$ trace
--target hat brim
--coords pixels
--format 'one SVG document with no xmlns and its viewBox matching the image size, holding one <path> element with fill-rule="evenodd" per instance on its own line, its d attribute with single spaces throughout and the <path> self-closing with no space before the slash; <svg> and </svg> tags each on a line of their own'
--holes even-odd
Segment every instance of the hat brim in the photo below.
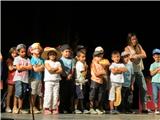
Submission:
<svg viewBox="0 0 160 120">
<path fill-rule="evenodd" d="M 61 53 L 57 50 L 54 48 L 50 48 L 48 49 L 43 51 L 42 55 L 40 56 L 44 59 L 48 59 L 48 53 L 52 51 L 56 53 L 57 54 L 56 58 L 59 59 L 61 57 Z"/>
</svg>

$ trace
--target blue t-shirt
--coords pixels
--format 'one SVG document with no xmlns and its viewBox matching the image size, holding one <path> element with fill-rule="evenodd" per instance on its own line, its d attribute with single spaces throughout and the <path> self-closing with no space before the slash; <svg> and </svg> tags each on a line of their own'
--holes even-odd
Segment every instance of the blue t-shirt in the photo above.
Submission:
<svg viewBox="0 0 160 120">
<path fill-rule="evenodd" d="M 158 73 L 152 76 L 152 84 L 153 82 L 156 83 L 160 83 L 160 73 Z M 155 62 L 151 64 L 150 67 L 150 71 L 152 71 L 160 67 L 160 62 Z"/>
<path fill-rule="evenodd" d="M 34 66 L 39 65 L 43 65 L 44 64 L 44 60 L 41 58 L 37 58 L 33 56 L 32 55 L 31 61 L 31 65 Z M 35 72 L 33 69 L 30 74 L 30 78 L 33 79 L 38 80 L 42 80 L 42 72 Z"/>
<path fill-rule="evenodd" d="M 73 59 L 66 58 L 62 56 L 59 61 L 60 61 L 61 65 L 62 65 L 63 71 L 62 76 L 66 77 L 69 73 L 70 75 L 70 73 L 72 70 L 74 66 L 74 62 Z"/>
<path fill-rule="evenodd" d="M 125 63 L 125 67 L 126 67 L 128 71 L 123 73 L 124 77 L 124 82 L 122 86 L 125 87 L 130 87 L 131 83 L 132 76 L 134 73 L 133 66 L 132 62 L 129 61 L 126 65 Z"/>
</svg>

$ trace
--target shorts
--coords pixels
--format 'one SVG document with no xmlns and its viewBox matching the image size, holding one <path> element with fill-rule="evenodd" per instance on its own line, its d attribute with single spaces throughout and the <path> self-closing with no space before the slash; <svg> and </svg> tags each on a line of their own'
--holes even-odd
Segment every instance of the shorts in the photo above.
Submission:
<svg viewBox="0 0 160 120">
<path fill-rule="evenodd" d="M 41 92 L 42 86 L 42 82 L 43 81 L 39 80 L 32 79 L 30 83 L 31 85 L 31 94 L 34 95 L 42 96 L 42 90 Z"/>
<path fill-rule="evenodd" d="M 84 99 L 83 91 L 84 90 L 80 88 L 80 85 L 76 85 L 76 94 L 75 98 L 78 99 Z"/>
<path fill-rule="evenodd" d="M 15 96 L 19 98 L 24 98 L 26 94 L 26 93 L 30 91 L 29 86 L 30 85 L 21 81 L 15 81 Z"/>
</svg>

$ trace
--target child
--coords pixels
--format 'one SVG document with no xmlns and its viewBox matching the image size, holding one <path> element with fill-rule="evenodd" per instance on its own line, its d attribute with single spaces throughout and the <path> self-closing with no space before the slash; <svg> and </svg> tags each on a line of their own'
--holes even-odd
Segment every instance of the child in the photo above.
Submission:
<svg viewBox="0 0 160 120">
<path fill-rule="evenodd" d="M 103 50 L 96 50 L 96 48 L 93 54 L 93 59 L 91 65 L 91 77 L 90 96 L 89 95 L 90 103 L 90 113 L 93 114 L 103 114 L 102 110 L 101 112 L 102 106 L 102 98 L 104 94 L 105 88 L 104 81 L 105 75 L 106 77 L 106 72 L 102 65 L 99 62 L 102 60 L 103 56 Z M 95 106 L 95 110 L 94 108 Z"/>
<path fill-rule="evenodd" d="M 86 55 L 84 51 L 78 51 L 77 54 L 76 70 L 76 81 L 75 79 L 76 85 L 76 92 L 75 107 L 75 113 L 77 114 L 82 113 L 81 111 L 77 109 L 78 103 L 80 103 L 82 111 L 85 113 L 87 113 L 87 110 L 84 111 L 83 105 L 84 93 L 84 89 L 83 89 L 85 85 L 85 82 L 87 82 L 86 79 L 87 69 L 87 65 L 85 61 L 86 57 Z M 89 114 L 89 111 L 88 112 Z"/>
<path fill-rule="evenodd" d="M 44 101 L 44 105 L 43 105 L 45 110 L 44 113 L 44 114 L 48 115 L 46 114 L 51 114 L 53 111 L 53 114 L 57 114 L 59 113 L 58 109 L 59 95 L 59 83 L 61 79 L 60 74 L 62 72 L 62 68 L 60 62 L 57 61 L 60 56 L 60 53 L 54 48 L 46 47 L 44 50 L 43 54 L 42 52 L 42 58 L 46 59 L 45 62 L 45 71 L 44 78 L 45 86 Z"/>
<path fill-rule="evenodd" d="M 125 68 L 124 64 L 120 63 L 120 53 L 117 51 L 113 51 L 111 57 L 113 61 L 113 62 L 109 68 L 111 72 L 110 77 L 111 82 L 111 86 L 109 94 L 110 106 L 110 114 L 115 114 L 120 113 L 116 110 L 114 110 L 114 101 L 116 101 L 115 97 L 116 97 L 115 95 L 117 91 L 116 90 L 116 89 L 120 91 L 121 91 L 122 83 L 124 83 L 124 78 L 123 73 L 127 71 L 126 66 Z M 119 94 L 121 94 L 120 92 Z"/>
<path fill-rule="evenodd" d="M 16 47 L 12 47 L 9 51 L 9 59 L 8 57 L 7 61 L 8 71 L 9 69 L 8 74 L 7 82 L 8 84 L 7 94 L 6 101 L 6 107 L 5 111 L 8 113 L 11 113 L 12 112 L 10 106 L 10 101 L 12 96 L 14 92 L 14 83 L 13 78 L 15 74 L 15 70 L 16 70 L 15 66 L 13 66 L 13 63 L 14 59 L 17 55 Z M 16 103 L 18 102 L 16 101 L 15 101 Z"/>
<path fill-rule="evenodd" d="M 151 64 L 150 69 L 150 73 L 152 77 L 152 90 L 155 108 L 155 114 L 160 114 L 160 111 L 158 109 L 158 94 L 160 91 L 160 49 L 154 49 L 152 53 L 153 54 L 153 58 L 155 62 Z"/>
<path fill-rule="evenodd" d="M 31 66 L 30 61 L 27 57 L 26 59 L 26 46 L 23 44 L 19 44 L 16 49 L 19 55 L 20 56 L 17 56 L 14 60 L 13 65 L 17 66 L 16 67 L 16 70 L 15 75 L 13 79 L 14 82 L 15 80 L 15 100 L 18 100 L 18 107 L 17 109 L 17 104 L 14 102 L 15 103 L 13 109 L 13 113 L 29 113 L 26 111 L 22 110 L 23 100 L 24 97 L 26 93 L 25 92 L 27 88 L 29 80 L 28 79 L 28 70 L 31 70 L 32 68 L 32 64 Z"/>
<path fill-rule="evenodd" d="M 30 50 L 31 50 L 32 57 L 31 58 L 31 62 L 33 69 L 31 72 L 30 77 L 30 82 L 32 91 L 31 92 L 31 98 L 32 102 L 33 112 L 37 114 L 41 112 L 36 108 L 35 103 L 37 94 L 40 98 L 40 105 L 39 105 L 42 110 L 42 91 L 41 93 L 42 85 L 42 73 L 44 70 L 44 61 L 41 57 L 40 54 L 42 50 L 42 48 L 39 43 L 33 43 L 31 46 Z M 30 106 L 30 113 L 32 113 L 31 104 Z"/>
<path fill-rule="evenodd" d="M 60 59 L 60 60 L 62 67 L 63 71 L 61 75 L 62 79 L 60 82 L 60 109 L 62 113 L 67 113 L 65 112 L 72 113 L 74 108 L 73 109 L 74 105 L 74 83 L 73 78 L 75 65 L 73 64 L 75 64 L 72 58 L 71 57 L 71 51 L 72 53 L 70 46 L 67 44 L 65 44 L 61 46 L 62 56 Z"/>
<path fill-rule="evenodd" d="M 122 95 L 122 99 L 121 106 L 122 112 L 127 113 L 132 113 L 131 108 L 131 104 L 128 102 L 131 102 L 127 100 L 129 100 L 129 96 L 133 95 L 132 90 L 133 92 L 134 86 L 133 88 L 134 84 L 134 74 L 133 65 L 131 61 L 130 60 L 130 54 L 127 52 L 125 51 L 121 53 L 121 57 L 124 64 L 128 71 L 123 73 L 124 77 L 124 83 L 122 85 L 122 92 L 121 90 Z"/>
</svg>

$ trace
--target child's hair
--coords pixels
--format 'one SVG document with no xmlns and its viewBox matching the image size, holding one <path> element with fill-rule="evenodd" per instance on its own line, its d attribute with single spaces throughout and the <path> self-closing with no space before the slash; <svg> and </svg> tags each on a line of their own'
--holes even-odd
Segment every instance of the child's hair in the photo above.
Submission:
<svg viewBox="0 0 160 120">
<path fill-rule="evenodd" d="M 16 51 L 16 47 L 12 47 L 11 49 L 10 47 L 9 54 L 9 58 L 13 60 L 13 57 L 11 56 L 12 52 Z"/>
<path fill-rule="evenodd" d="M 78 51 L 76 56 L 78 57 L 82 54 L 86 55 L 85 51 L 81 50 L 79 51 Z"/>
<path fill-rule="evenodd" d="M 111 56 L 119 54 L 120 56 L 120 52 L 116 50 L 114 50 L 111 54 Z"/>
<path fill-rule="evenodd" d="M 16 50 L 19 52 L 22 48 L 26 49 L 26 45 L 22 44 L 18 44 L 20 45 L 17 45 Z"/>
</svg>

